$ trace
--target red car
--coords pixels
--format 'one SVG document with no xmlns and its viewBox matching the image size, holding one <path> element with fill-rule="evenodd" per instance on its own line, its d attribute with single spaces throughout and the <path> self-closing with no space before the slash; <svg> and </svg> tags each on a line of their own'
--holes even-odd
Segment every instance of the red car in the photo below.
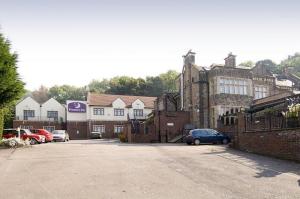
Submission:
<svg viewBox="0 0 300 199">
<path fill-rule="evenodd" d="M 20 133 L 21 139 L 25 140 L 28 139 L 30 140 L 30 144 L 35 144 L 45 142 L 45 136 L 39 135 L 34 134 L 29 131 L 31 130 L 25 129 L 20 129 Z M 18 131 L 15 129 L 4 129 L 3 134 L 3 138 L 9 139 L 10 138 L 17 137 L 18 135 Z"/>
<path fill-rule="evenodd" d="M 35 129 L 31 130 L 31 132 L 38 135 L 42 135 L 45 136 L 45 142 L 51 142 L 53 141 L 53 137 L 52 133 L 51 133 L 48 131 L 44 129 Z"/>
</svg>

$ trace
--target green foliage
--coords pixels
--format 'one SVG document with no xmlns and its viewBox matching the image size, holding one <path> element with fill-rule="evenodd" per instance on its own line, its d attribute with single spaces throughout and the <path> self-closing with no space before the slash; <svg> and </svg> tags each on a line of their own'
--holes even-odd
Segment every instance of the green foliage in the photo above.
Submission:
<svg viewBox="0 0 300 199">
<path fill-rule="evenodd" d="M 120 76 L 122 77 L 115 77 L 109 80 L 109 89 L 104 92 L 110 94 L 131 95 L 144 95 L 145 84 L 145 80 L 141 78 L 137 78 L 137 79 L 130 77 L 124 76 Z"/>
<path fill-rule="evenodd" d="M 240 66 L 244 66 L 249 68 L 253 68 L 255 64 L 254 63 L 253 61 L 249 60 L 244 62 L 243 62 L 238 65 Z"/>
<path fill-rule="evenodd" d="M 159 77 L 162 81 L 163 90 L 166 92 L 171 92 L 176 90 L 176 87 L 175 80 L 179 74 L 179 73 L 173 70 L 170 70 L 165 73 L 159 75 Z"/>
<path fill-rule="evenodd" d="M 260 65 L 266 66 L 269 71 L 273 73 L 277 73 L 275 74 L 281 73 L 282 70 L 281 67 L 271 60 L 269 59 L 264 59 L 266 60 L 261 60 L 256 62 L 255 66 Z"/>
<path fill-rule="evenodd" d="M 127 141 L 125 133 L 119 133 L 118 138 L 119 136 L 120 142 L 127 142 Z"/>
<path fill-rule="evenodd" d="M 127 76 L 118 76 L 108 80 L 107 79 L 101 80 L 103 81 L 93 80 L 88 85 L 89 91 L 94 92 L 110 94 L 129 95 L 155 96 L 159 96 L 163 94 L 163 92 L 168 92 L 175 91 L 176 87 L 175 80 L 179 74 L 178 72 L 171 70 L 158 76 L 149 76 L 145 78 L 147 79 L 129 77 Z"/>
<path fill-rule="evenodd" d="M 294 55 L 290 56 L 286 59 L 282 61 L 281 60 L 280 66 L 281 68 L 285 67 L 289 67 L 292 68 L 293 71 L 291 72 L 296 72 L 294 73 L 299 74 L 300 72 L 300 53 L 295 53 Z"/>
<path fill-rule="evenodd" d="M 4 123 L 4 114 L 3 109 L 0 108 L 0 140 L 2 140 L 2 135 Z"/>
<path fill-rule="evenodd" d="M 4 109 L 9 105 L 20 98 L 24 93 L 24 84 L 20 79 L 19 75 L 17 71 L 17 54 L 15 53 L 11 53 L 10 50 L 10 43 L 7 39 L 6 40 L 0 32 L 0 89 L 0 140 L 2 136 L 2 135 L 4 120 Z"/>
<path fill-rule="evenodd" d="M 94 92 L 101 93 L 105 93 L 105 91 L 109 89 L 109 80 L 105 79 L 101 80 L 103 81 L 93 80 L 88 84 L 88 87 L 89 91 Z"/>
<path fill-rule="evenodd" d="M 297 118 L 299 117 L 300 109 L 300 104 L 295 104 L 293 105 L 288 107 L 287 118 Z"/>
<path fill-rule="evenodd" d="M 67 99 L 78 100 L 85 100 L 87 92 L 85 87 L 78 87 L 67 85 L 64 85 L 60 86 L 54 86 L 49 89 L 49 97 L 52 98 L 56 99 L 59 102 L 63 104 L 65 104 Z"/>
</svg>

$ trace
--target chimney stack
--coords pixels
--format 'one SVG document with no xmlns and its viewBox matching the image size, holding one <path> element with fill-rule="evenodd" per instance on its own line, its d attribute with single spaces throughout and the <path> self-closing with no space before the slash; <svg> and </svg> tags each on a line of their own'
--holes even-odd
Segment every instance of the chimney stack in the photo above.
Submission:
<svg viewBox="0 0 300 199">
<path fill-rule="evenodd" d="M 191 50 L 190 49 L 186 55 L 183 55 L 183 57 L 184 65 L 191 64 L 195 64 L 195 52 L 191 52 L 193 51 Z"/>
<path fill-rule="evenodd" d="M 233 55 L 231 52 L 227 55 L 229 56 L 225 58 L 225 67 L 231 67 L 235 68 L 236 66 L 236 55 Z"/>
</svg>

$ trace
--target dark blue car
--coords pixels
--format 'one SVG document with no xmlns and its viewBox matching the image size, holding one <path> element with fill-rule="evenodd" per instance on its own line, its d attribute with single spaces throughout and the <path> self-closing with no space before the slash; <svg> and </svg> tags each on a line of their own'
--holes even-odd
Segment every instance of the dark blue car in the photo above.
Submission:
<svg viewBox="0 0 300 199">
<path fill-rule="evenodd" d="M 219 143 L 223 144 L 227 144 L 230 142 L 230 138 L 228 136 L 224 135 L 213 129 L 194 129 L 189 132 L 189 134 L 186 138 L 186 142 L 188 145 L 193 144 L 198 145 L 202 143 L 212 143 L 216 144 Z"/>
</svg>

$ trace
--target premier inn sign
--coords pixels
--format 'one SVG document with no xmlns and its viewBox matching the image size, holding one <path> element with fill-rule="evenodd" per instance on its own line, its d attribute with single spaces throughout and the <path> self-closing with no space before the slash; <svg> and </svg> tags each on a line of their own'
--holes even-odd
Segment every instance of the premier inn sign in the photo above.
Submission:
<svg viewBox="0 0 300 199">
<path fill-rule="evenodd" d="M 68 112 L 79 113 L 85 113 L 86 111 L 86 104 L 79 102 L 72 102 L 68 104 Z"/>
</svg>

